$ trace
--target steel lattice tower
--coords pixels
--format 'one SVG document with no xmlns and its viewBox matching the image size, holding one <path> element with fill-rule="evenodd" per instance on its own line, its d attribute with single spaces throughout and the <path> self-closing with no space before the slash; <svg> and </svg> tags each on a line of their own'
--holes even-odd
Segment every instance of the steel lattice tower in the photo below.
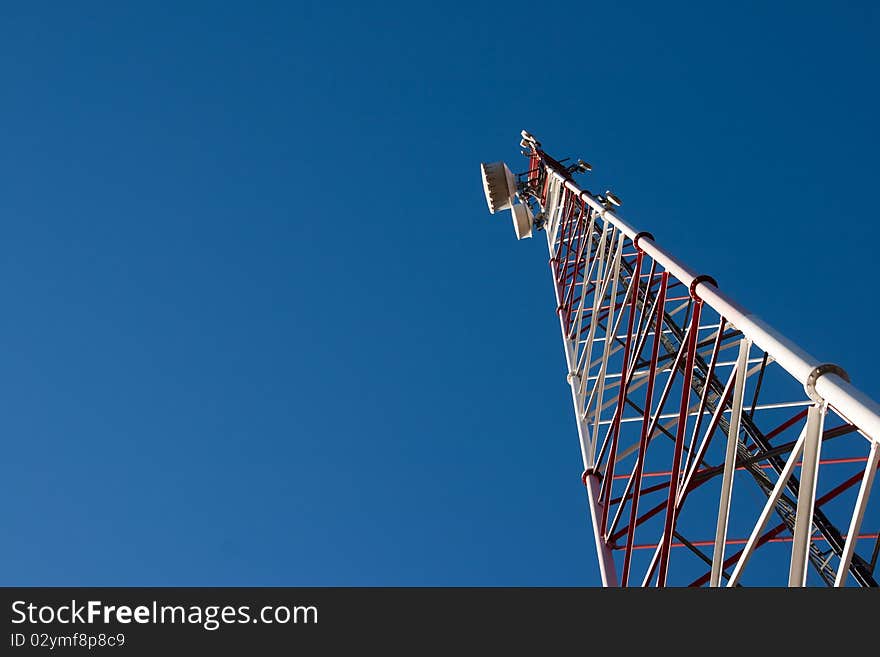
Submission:
<svg viewBox="0 0 880 657">
<path fill-rule="evenodd" d="M 637 230 L 616 214 L 621 201 L 611 192 L 596 195 L 578 186 L 573 175 L 591 170 L 581 159 L 570 166 L 549 156 L 534 137 L 524 131 L 521 145 L 528 160 L 527 172 L 514 175 L 503 162 L 481 165 L 489 211 L 510 210 L 518 238 L 530 237 L 533 230 L 545 232 L 583 465 L 583 474 L 602 583 L 607 586 L 847 585 L 878 586 L 875 570 L 880 550 L 880 502 L 870 497 L 880 458 L 880 406 L 851 385 L 843 368 L 818 361 L 724 294 L 710 276 L 696 274 L 657 244 L 650 233 Z"/>
</svg>

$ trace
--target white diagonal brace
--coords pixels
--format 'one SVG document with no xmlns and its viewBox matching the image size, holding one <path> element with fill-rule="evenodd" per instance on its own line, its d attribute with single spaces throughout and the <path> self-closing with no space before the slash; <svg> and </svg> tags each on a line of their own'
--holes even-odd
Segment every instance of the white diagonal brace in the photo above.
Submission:
<svg viewBox="0 0 880 657">
<path fill-rule="evenodd" d="M 720 582 L 727 536 L 731 497 L 735 470 L 741 418 L 749 352 L 752 344 L 746 337 L 740 340 L 739 356 L 737 362 L 732 404 L 732 412 L 730 422 L 723 475 L 710 580 L 710 587 L 718 587 Z"/>
<path fill-rule="evenodd" d="M 806 434 L 806 424 L 798 438 L 773 490 L 769 496 L 760 516 L 732 572 L 727 584 L 729 588 L 737 585 L 744 569 L 754 550 L 757 542 L 777 504 L 803 450 Z"/>
<path fill-rule="evenodd" d="M 866 467 L 857 498 L 855 506 L 834 585 L 836 587 L 841 587 L 845 585 L 855 546 L 871 491 L 880 458 L 880 443 L 874 442 L 871 447 Z"/>
<path fill-rule="evenodd" d="M 815 495 L 826 405 L 824 403 L 811 406 L 808 410 L 803 459 L 798 495 L 798 501 L 792 547 L 792 553 L 789 578 L 789 587 L 802 587 L 806 585 L 807 567 L 813 524 L 813 518 L 815 506 Z"/>
</svg>

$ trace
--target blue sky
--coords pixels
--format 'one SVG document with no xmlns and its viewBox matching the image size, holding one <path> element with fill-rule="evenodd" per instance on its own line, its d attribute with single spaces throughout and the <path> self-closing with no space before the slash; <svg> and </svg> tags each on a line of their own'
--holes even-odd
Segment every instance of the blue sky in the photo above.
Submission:
<svg viewBox="0 0 880 657">
<path fill-rule="evenodd" d="M 488 215 L 477 170 L 479 162 L 503 159 L 522 169 L 517 133 L 526 127 L 556 156 L 583 157 L 595 166 L 588 187 L 613 189 L 625 200 L 622 214 L 819 358 L 843 364 L 859 387 L 880 399 L 880 357 L 871 343 L 876 309 L 878 50 L 878 7 L 869 2 L 736 3 L 699 7 L 691 3 L 468 3 L 460 7 L 421 3 L 30 3 L 0 9 L 2 290 L 0 401 L 4 446 L 0 467 L 3 585 L 597 585 L 598 581 L 544 242 L 515 242 L 508 217 Z"/>
</svg>

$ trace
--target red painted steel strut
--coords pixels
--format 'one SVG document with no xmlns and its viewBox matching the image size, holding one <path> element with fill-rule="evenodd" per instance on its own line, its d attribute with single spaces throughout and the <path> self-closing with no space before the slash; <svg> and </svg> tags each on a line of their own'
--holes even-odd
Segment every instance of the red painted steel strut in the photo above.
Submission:
<svg viewBox="0 0 880 657">
<path fill-rule="evenodd" d="M 626 394 L 627 368 L 629 362 L 633 325 L 637 307 L 639 287 L 639 281 L 638 274 L 641 269 L 642 255 L 640 251 L 637 256 L 637 262 L 635 271 L 636 275 L 632 280 L 632 286 L 633 291 L 627 323 L 627 329 L 624 348 L 623 362 L 621 372 L 621 384 L 618 392 L 617 409 L 614 418 L 612 440 L 608 464 L 603 483 L 603 505 L 601 526 L 603 533 L 606 532 L 610 497 L 620 430 L 620 423 Z M 625 587 L 626 575 L 626 570 L 624 570 L 622 582 Z"/>
<path fill-rule="evenodd" d="M 679 548 L 691 546 L 696 547 L 712 547 L 714 544 L 714 539 L 688 541 L 688 544 L 680 542 L 672 542 L 671 548 Z M 786 536 L 767 539 L 764 543 L 789 543 L 793 541 L 793 536 Z M 748 538 L 738 538 L 734 539 L 727 539 L 724 545 L 744 545 L 748 542 Z M 639 550 L 656 549 L 656 544 L 650 543 L 632 546 L 634 550 Z M 875 539 L 880 537 L 880 533 L 865 533 L 857 535 L 858 539 Z M 827 541 L 826 537 L 820 536 L 812 536 L 810 541 Z M 848 538 L 845 534 L 842 538 Z"/>
<path fill-rule="evenodd" d="M 693 371 L 698 330 L 702 304 L 699 298 L 694 299 L 684 376 L 681 401 L 672 466 L 673 476 L 671 480 L 666 509 L 666 515 L 660 553 L 658 581 L 659 586 L 666 586 L 670 553 L 670 547 L 674 525 L 675 502 L 681 475 L 680 471 L 683 452 L 684 435 L 686 428 Z"/>
<path fill-rule="evenodd" d="M 630 512 L 630 521 L 627 533 L 626 549 L 623 569 L 621 577 L 621 586 L 627 586 L 631 563 L 632 547 L 634 540 L 635 522 L 637 517 L 643 467 L 650 436 L 651 410 L 655 376 L 659 351 L 660 339 L 664 318 L 665 299 L 668 281 L 668 272 L 663 272 L 661 276 L 661 283 L 656 302 L 656 318 L 655 331 L 652 348 L 642 426 L 636 464 L 633 494 Z M 620 406 L 624 405 L 621 399 Z"/>
</svg>

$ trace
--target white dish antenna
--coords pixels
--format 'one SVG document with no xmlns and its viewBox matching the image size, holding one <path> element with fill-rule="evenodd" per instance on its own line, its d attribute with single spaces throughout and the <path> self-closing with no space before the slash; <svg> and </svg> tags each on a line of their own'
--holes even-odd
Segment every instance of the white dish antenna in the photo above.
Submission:
<svg viewBox="0 0 880 657">
<path fill-rule="evenodd" d="M 500 210 L 510 209 L 514 203 L 516 190 L 514 176 L 508 166 L 503 162 L 481 163 L 481 169 L 484 191 L 489 209 L 492 214 Z"/>
<path fill-rule="evenodd" d="M 532 238 L 532 227 L 534 220 L 531 211 L 527 205 L 523 204 L 516 204 L 511 207 L 511 211 L 513 216 L 513 225 L 518 239 Z"/>
<path fill-rule="evenodd" d="M 481 171 L 484 191 L 489 211 L 493 214 L 501 210 L 510 210 L 512 215 L 514 228 L 518 239 L 528 238 L 532 236 L 532 228 L 534 219 L 528 206 L 516 203 L 516 185 L 514 175 L 504 162 L 495 162 L 491 163 L 481 163 Z"/>
</svg>

